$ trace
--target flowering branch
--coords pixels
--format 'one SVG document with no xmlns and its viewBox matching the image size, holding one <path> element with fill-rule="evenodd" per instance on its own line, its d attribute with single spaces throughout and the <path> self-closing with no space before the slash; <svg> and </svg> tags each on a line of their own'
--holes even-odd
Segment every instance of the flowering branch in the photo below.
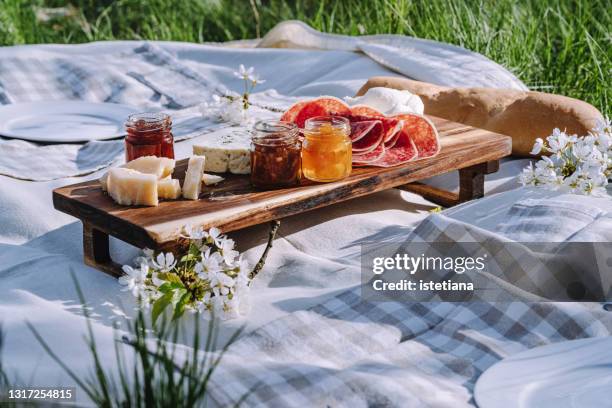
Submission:
<svg viewBox="0 0 612 408">
<path fill-rule="evenodd" d="M 254 89 L 257 85 L 266 82 L 255 73 L 253 67 L 245 68 L 244 64 L 240 64 L 239 69 L 233 73 L 235 77 L 243 80 L 244 84 L 243 94 L 231 93 L 220 95 L 213 95 L 213 102 L 205 102 L 201 104 L 200 109 L 204 117 L 211 117 L 221 121 L 236 124 L 244 124 L 249 122 L 248 112 L 251 106 L 249 98 Z"/>
<path fill-rule="evenodd" d="M 280 220 L 275 220 L 270 223 L 271 226 L 266 247 L 260 259 L 253 269 L 249 275 L 249 277 L 251 280 L 255 278 L 256 275 L 260 272 L 264 265 L 266 261 L 267 255 L 269 251 L 272 247 L 277 231 L 280 226 Z"/>
<path fill-rule="evenodd" d="M 119 283 L 137 299 L 142 307 L 152 307 L 152 318 L 154 323 L 164 310 L 169 307 L 173 309 L 173 318 L 178 318 L 187 310 L 202 312 L 206 317 L 213 314 L 222 318 L 234 318 L 247 313 L 250 307 L 249 300 L 250 269 L 248 263 L 234 248 L 234 241 L 221 234 L 217 227 L 206 231 L 201 228 L 185 228 L 185 237 L 190 241 L 187 253 L 177 260 L 172 252 L 155 254 L 150 250 L 143 250 L 143 256 L 137 258 L 135 262 L 138 267 L 123 265 L 125 275 L 119 278 Z"/>
<path fill-rule="evenodd" d="M 558 129 L 554 129 L 553 133 L 545 139 L 537 138 L 531 154 L 549 153 L 549 156 L 544 156 L 535 163 L 535 168 L 531 162 L 522 172 L 519 179 L 523 185 L 540 186 L 556 189 L 565 189 L 577 193 L 602 195 L 612 175 L 612 128 L 609 118 L 597 124 L 595 128 L 591 130 L 587 136 L 581 137 L 574 135 L 568 135 Z"/>
</svg>

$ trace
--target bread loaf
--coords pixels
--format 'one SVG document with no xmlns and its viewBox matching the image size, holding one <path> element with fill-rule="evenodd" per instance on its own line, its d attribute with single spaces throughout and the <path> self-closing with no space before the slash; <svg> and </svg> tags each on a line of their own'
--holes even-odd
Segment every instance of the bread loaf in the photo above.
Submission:
<svg viewBox="0 0 612 408">
<path fill-rule="evenodd" d="M 549 136 L 554 128 L 564 130 L 570 134 L 585 135 L 603 116 L 594 106 L 582 101 L 564 96 L 538 92 L 483 88 L 452 88 L 396 77 L 372 77 L 358 91 L 357 96 L 363 95 L 369 88 L 380 87 L 407 90 L 420 96 L 424 102 L 425 113 L 453 121 L 511 136 L 513 141 L 512 154 L 518 156 L 529 156 L 536 138 Z"/>
</svg>

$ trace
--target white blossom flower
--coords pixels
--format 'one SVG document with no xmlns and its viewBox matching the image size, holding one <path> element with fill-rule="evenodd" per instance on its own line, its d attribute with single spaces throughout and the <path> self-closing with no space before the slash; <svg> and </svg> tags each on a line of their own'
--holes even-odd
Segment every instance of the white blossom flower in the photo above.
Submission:
<svg viewBox="0 0 612 408">
<path fill-rule="evenodd" d="M 163 252 L 158 254 L 157 258 L 153 262 L 153 266 L 157 269 L 163 272 L 168 272 L 176 266 L 177 262 L 175 259 L 173 253 L 169 252 L 165 254 Z"/>
<path fill-rule="evenodd" d="M 220 248 L 224 239 L 223 235 L 221 234 L 221 230 L 215 227 L 213 227 L 208 231 L 207 236 L 207 238 L 210 238 L 212 244 L 213 242 L 215 246 L 216 246 Z"/>
<path fill-rule="evenodd" d="M 123 290 L 131 292 L 133 296 L 139 299 L 139 307 L 150 308 L 158 299 L 168 294 L 179 294 L 171 291 L 188 291 L 192 296 L 183 310 L 191 312 L 201 311 L 203 317 L 216 316 L 225 319 L 234 318 L 246 313 L 250 310 L 249 294 L 250 290 L 249 268 L 248 263 L 234 248 L 234 241 L 221 234 L 220 229 L 212 228 L 208 231 L 200 227 L 185 226 L 183 230 L 190 242 L 190 256 L 177 257 L 172 252 L 160 253 L 156 256 L 149 250 L 143 251 L 143 256 L 136 258 L 142 261 L 138 268 L 127 265 L 123 267 L 125 274 L 119 280 Z M 198 248 L 202 250 L 194 254 L 192 250 L 194 242 L 199 242 Z M 172 272 L 171 279 L 168 272 Z"/>
<path fill-rule="evenodd" d="M 221 244 L 219 247 L 224 260 L 226 264 L 231 267 L 234 263 L 236 258 L 239 254 L 234 248 L 235 242 L 231 239 L 225 238 L 219 243 Z"/>
<path fill-rule="evenodd" d="M 200 278 L 209 280 L 211 279 L 211 275 L 222 270 L 221 264 L 223 260 L 222 256 L 217 252 L 211 252 L 210 247 L 204 254 L 202 252 L 201 261 L 196 264 L 194 268 L 196 272 Z"/>
<path fill-rule="evenodd" d="M 212 289 L 215 296 L 221 295 L 225 295 L 229 294 L 230 290 L 235 284 L 235 280 L 223 272 L 219 272 L 210 273 L 210 285 Z"/>
<path fill-rule="evenodd" d="M 237 78 L 254 82 L 254 76 L 253 78 L 254 71 L 254 67 L 249 67 L 247 70 L 243 64 L 240 64 L 239 69 L 238 71 L 234 71 L 233 75 L 237 77 Z"/>
<path fill-rule="evenodd" d="M 552 188 L 565 188 L 575 193 L 584 194 L 603 194 L 612 174 L 612 135 L 610 131 L 610 122 L 607 118 L 584 137 L 570 136 L 558 129 L 554 129 L 551 135 L 544 140 L 537 139 L 532 152 L 546 151 L 554 154 L 549 157 L 545 156 L 540 160 L 536 162 L 535 167 L 530 163 L 522 172 L 519 177 L 519 181 L 524 185 L 542 185 Z"/>
<path fill-rule="evenodd" d="M 139 268 L 134 268 L 128 265 L 123 265 L 122 270 L 126 274 L 118 278 L 119 284 L 124 285 L 123 291 L 130 291 L 134 297 L 142 297 L 145 292 L 145 281 L 147 277 L 149 271 L 149 267 L 145 264 L 141 264 Z"/>
<path fill-rule="evenodd" d="M 542 150 L 544 143 L 542 138 L 537 138 L 535 141 L 535 143 L 532 150 L 531 150 L 530 154 L 535 155 L 539 154 Z"/>
<path fill-rule="evenodd" d="M 184 237 L 194 240 L 198 240 L 205 239 L 208 235 L 208 233 L 200 226 L 194 226 L 189 224 L 183 227 L 183 229 L 185 234 Z"/>
<path fill-rule="evenodd" d="M 561 131 L 557 128 L 555 128 L 550 136 L 547 137 L 548 146 L 550 151 L 554 154 L 558 155 L 563 149 L 565 149 L 570 140 L 569 136 L 564 132 Z"/>
<path fill-rule="evenodd" d="M 606 117 L 601 120 L 597 120 L 596 124 L 593 130 L 594 133 L 600 135 L 612 135 L 612 123 L 610 119 Z"/>
<path fill-rule="evenodd" d="M 261 79 L 258 74 L 252 74 L 250 78 L 251 82 L 255 85 L 260 84 L 262 84 L 266 82 L 266 80 Z"/>
<path fill-rule="evenodd" d="M 154 286 L 157 287 L 158 287 L 166 283 L 166 281 L 158 277 L 158 272 L 153 272 L 151 275 L 151 280 Z"/>
</svg>

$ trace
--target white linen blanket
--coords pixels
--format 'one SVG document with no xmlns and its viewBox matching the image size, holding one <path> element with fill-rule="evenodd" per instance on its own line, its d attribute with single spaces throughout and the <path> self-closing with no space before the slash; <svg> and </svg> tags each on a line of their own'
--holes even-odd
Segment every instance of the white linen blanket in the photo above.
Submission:
<svg viewBox="0 0 612 408">
<path fill-rule="evenodd" d="M 84 374 L 90 366 L 86 346 L 81 338 L 85 327 L 70 276 L 71 269 L 77 276 L 94 315 L 93 327 L 104 362 L 111 369 L 114 363 L 112 324 L 121 303 L 129 314 L 132 306 L 130 295 L 120 292 L 116 280 L 84 265 L 82 261 L 81 225 L 74 218 L 53 210 L 50 194 L 53 188 L 98 177 L 102 172 L 96 171 L 85 177 L 71 177 L 42 182 L 30 182 L 0 175 L 0 320 L 7 335 L 3 357 L 7 369 L 32 385 L 72 385 L 71 381 L 40 347 L 25 325 L 25 320 L 33 323 L 67 365 Z M 425 216 L 434 206 L 416 195 L 391 190 L 285 219 L 266 266 L 254 284 L 253 310 L 247 318 L 224 323 L 222 329 L 225 334 L 246 323 L 246 334 L 275 319 L 316 306 L 359 283 L 359 252 L 352 243 L 363 239 L 386 240 L 407 232 L 407 228 Z M 201 45 L 177 43 L 154 43 L 157 47 L 173 56 L 181 64 L 215 84 L 223 84 L 238 92 L 241 84 L 231 73 L 240 64 L 254 66 L 267 82 L 260 89 L 264 92 L 274 89 L 279 92 L 261 95 L 314 96 L 325 94 L 340 96 L 353 95 L 369 76 L 394 75 L 389 69 L 362 54 L 344 50 L 244 49 L 213 45 Z M 144 44 L 137 42 L 109 42 L 74 46 L 47 45 L 0 48 L 0 62 L 8 57 L 18 59 L 47 55 L 50 59 L 61 58 L 78 63 L 94 60 L 99 69 L 125 78 L 127 69 L 112 58 L 117 52 L 132 53 Z M 448 216 L 492 230 L 501 223 L 513 202 L 522 198 L 540 197 L 541 193 L 520 189 L 508 195 L 498 195 L 448 211 Z M 231 234 L 252 264 L 256 262 L 263 248 L 267 227 L 259 226 Z M 489 194 L 517 187 L 515 175 L 526 161 L 517 160 L 504 163 L 500 172 L 487 177 L 486 189 Z M 172 94 L 158 82 L 157 91 L 133 78 L 128 82 L 141 92 L 142 99 L 130 99 L 129 103 L 146 108 L 152 95 Z M 112 240 L 111 248 L 117 260 L 127 263 L 137 253 L 133 247 Z M 198 137 L 175 144 L 177 158 L 187 157 Z M 437 186 L 456 186 L 456 174 L 436 179 Z M 589 202 L 610 211 L 609 200 L 589 198 Z M 99 101 L 105 100 L 84 90 L 77 98 Z M 0 87 L 7 88 L 6 77 L 0 73 Z M 4 154 L 0 142 L 0 158 Z M 594 335 L 604 331 L 588 331 Z"/>
<path fill-rule="evenodd" d="M 235 69 L 239 62 L 231 66 L 231 56 L 216 62 L 210 61 L 211 55 L 199 53 L 195 66 L 152 43 L 125 42 L 120 44 L 106 43 L 75 47 L 66 46 L 8 47 L 0 49 L 0 104 L 48 100 L 70 99 L 127 104 L 143 110 L 172 109 L 176 140 L 181 140 L 214 130 L 214 124 L 199 117 L 197 110 L 184 109 L 209 99 L 212 93 L 224 93 L 228 86 L 240 90 L 235 78 L 227 82 L 228 69 L 219 69 L 219 65 Z M 323 94 L 341 97 L 353 95 L 344 85 L 352 78 L 367 79 L 369 67 L 353 63 L 355 52 L 361 52 L 384 67 L 413 78 L 450 86 L 482 86 L 526 89 L 523 83 L 505 69 L 482 55 L 452 45 L 402 36 L 375 36 L 353 37 L 323 34 L 300 22 L 289 21 L 280 24 L 268 33 L 253 52 L 262 56 L 257 66 L 262 65 L 264 54 L 271 53 L 269 60 L 260 71 L 263 77 L 268 79 L 266 86 L 283 94 L 316 96 Z M 100 141 L 83 144 L 41 146 L 29 142 L 0 139 L 0 174 L 26 180 L 41 181 L 86 175 L 120 161 L 123 147 L 122 141 Z M 329 50 L 305 55 L 295 52 L 263 50 L 267 47 L 289 47 Z M 273 105 L 286 108 L 288 100 Z M 222 57 L 228 53 L 215 53 Z"/>
<path fill-rule="evenodd" d="M 222 406 L 232 405 L 243 399 L 247 406 L 276 406 L 291 407 L 314 406 L 459 407 L 472 405 L 475 381 L 485 370 L 500 359 L 532 347 L 570 339 L 597 336 L 609 336 L 612 332 L 612 315 L 598 304 L 576 303 L 531 302 L 521 295 L 522 281 L 538 281 L 536 268 L 526 267 L 517 275 L 515 264 L 532 262 L 520 252 L 513 257 L 499 256 L 495 260 L 504 263 L 502 272 L 514 274 L 503 279 L 509 290 L 519 289 L 510 302 L 411 302 L 406 298 L 384 302 L 363 299 L 359 285 L 343 292 L 324 303 L 274 321 L 253 332 L 230 347 L 213 379 L 212 396 Z M 538 219 L 536 226 L 524 224 L 523 217 L 511 217 L 501 228 L 515 232 L 522 231 L 527 243 L 528 231 L 533 231 L 533 239 L 545 235 L 545 242 L 565 241 L 567 229 L 573 229 L 573 237 L 588 234 L 592 241 L 611 242 L 612 233 L 609 229 L 612 219 L 598 206 L 574 204 L 573 211 L 568 214 L 562 200 L 547 198 L 527 201 L 528 212 L 521 202 L 511 207 L 510 214 L 517 208 L 524 213 L 524 219 Z M 477 243 L 488 250 L 513 243 L 506 237 L 445 216 L 434 214 L 425 219 L 412 231 L 407 228 L 394 239 L 400 242 L 434 242 Z M 588 223 L 570 225 L 577 214 Z M 556 277 L 548 275 L 544 282 L 548 285 Z"/>
</svg>

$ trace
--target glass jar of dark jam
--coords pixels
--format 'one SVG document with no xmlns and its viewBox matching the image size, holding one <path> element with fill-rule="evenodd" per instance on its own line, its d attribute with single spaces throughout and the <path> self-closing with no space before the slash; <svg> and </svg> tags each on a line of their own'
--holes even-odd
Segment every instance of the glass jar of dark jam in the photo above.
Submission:
<svg viewBox="0 0 612 408">
<path fill-rule="evenodd" d="M 258 121 L 254 126 L 251 147 L 251 182 L 254 187 L 261 189 L 271 189 L 294 186 L 299 183 L 301 175 L 301 145 L 297 126 L 291 122 L 269 121 Z"/>
<path fill-rule="evenodd" d="M 162 113 L 138 113 L 129 116 L 125 125 L 127 133 L 125 140 L 126 161 L 130 161 L 142 156 L 150 156 L 165 157 L 174 159 L 174 144 L 172 130 L 172 121 L 169 115 Z"/>
</svg>

